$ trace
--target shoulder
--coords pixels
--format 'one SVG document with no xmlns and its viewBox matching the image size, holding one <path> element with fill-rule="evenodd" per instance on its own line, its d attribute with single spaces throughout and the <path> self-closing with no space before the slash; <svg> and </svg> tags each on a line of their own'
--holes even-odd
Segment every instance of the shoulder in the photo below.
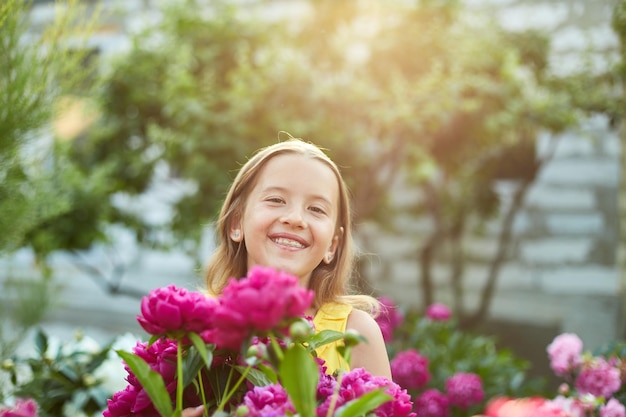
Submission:
<svg viewBox="0 0 626 417">
<path fill-rule="evenodd" d="M 362 310 L 357 309 L 353 309 L 348 316 L 347 325 L 347 329 L 353 329 L 363 336 L 368 340 L 376 340 L 383 336 L 379 326 L 375 319 L 368 313 Z"/>
<path fill-rule="evenodd" d="M 371 315 L 363 310 L 353 309 L 348 317 L 347 324 L 347 328 L 354 330 L 364 337 L 366 341 L 355 346 L 352 351 L 351 368 L 363 368 L 373 375 L 386 377 L 391 380 L 391 373 L 388 355 L 379 325 Z"/>
</svg>

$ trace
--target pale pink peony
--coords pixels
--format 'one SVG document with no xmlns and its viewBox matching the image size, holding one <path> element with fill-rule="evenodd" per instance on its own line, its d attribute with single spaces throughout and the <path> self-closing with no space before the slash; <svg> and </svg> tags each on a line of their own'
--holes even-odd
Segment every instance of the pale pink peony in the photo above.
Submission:
<svg viewBox="0 0 626 417">
<path fill-rule="evenodd" d="M 251 390 L 247 392 L 242 403 L 248 407 L 248 412 L 246 416 L 251 417 L 274 416 L 283 416 L 295 414 L 295 409 L 288 396 L 284 388 L 281 385 L 274 384 L 261 387 L 255 387 Z"/>
<path fill-rule="evenodd" d="M 404 319 L 404 315 L 399 311 L 397 306 L 393 301 L 393 300 L 387 297 L 381 297 L 377 299 L 380 302 L 381 308 L 380 314 L 375 318 L 381 330 L 384 341 L 388 343 L 392 341 L 394 332 L 397 327 L 401 325 Z"/>
<path fill-rule="evenodd" d="M 563 333 L 556 337 L 547 348 L 547 352 L 550 360 L 550 366 L 557 376 L 563 376 L 570 372 L 575 368 L 579 366 L 582 362 L 581 356 L 583 348 L 583 344 L 581 340 L 576 334 L 568 333 Z"/>
<path fill-rule="evenodd" d="M 429 382 L 431 377 L 428 367 L 429 365 L 428 358 L 420 354 L 417 350 L 410 349 L 397 353 L 390 363 L 393 380 L 405 389 L 416 389 L 420 388 Z"/>
<path fill-rule="evenodd" d="M 192 332 L 200 334 L 211 328 L 211 319 L 217 302 L 201 293 L 188 291 L 184 288 L 180 288 L 173 285 L 158 288 L 150 292 L 148 296 L 144 297 L 141 302 L 141 315 L 137 315 L 138 322 L 147 333 L 158 336 L 167 336 L 173 338 L 182 337 L 187 333 Z"/>
<path fill-rule="evenodd" d="M 436 389 L 428 389 L 418 396 L 415 401 L 414 408 L 417 417 L 450 417 L 450 407 L 449 400 L 445 394 Z"/>
<path fill-rule="evenodd" d="M 605 398 L 609 398 L 621 388 L 621 381 L 620 370 L 612 366 L 603 358 L 599 357 L 583 365 L 576 379 L 575 384 L 578 391 L 582 394 L 591 394 L 597 397 L 601 396 Z"/>
<path fill-rule="evenodd" d="M 501 397 L 497 397 L 489 401 L 486 408 L 484 416 L 487 417 L 574 417 L 576 414 L 570 414 L 562 410 L 560 406 L 540 397 L 515 398 Z"/>
<path fill-rule="evenodd" d="M 239 280 L 231 279 L 219 299 L 219 303 L 215 310 L 215 331 L 213 335 L 216 345 L 224 348 L 239 349 L 244 341 L 254 333 L 264 334 L 273 331 L 286 332 L 288 321 L 294 318 L 301 318 L 313 300 L 314 292 L 300 286 L 297 278 L 289 274 L 265 267 L 255 266 L 250 271 L 248 277 Z"/>
<path fill-rule="evenodd" d="M 481 378 L 477 375 L 473 373 L 457 373 L 446 380 L 445 385 L 447 394 L 450 404 L 465 409 L 472 405 L 480 403 L 485 397 Z"/>
<path fill-rule="evenodd" d="M 449 320 L 452 314 L 450 309 L 444 304 L 440 303 L 433 303 L 427 307 L 426 312 L 426 317 L 431 320 L 438 321 L 445 321 Z"/>
<path fill-rule="evenodd" d="M 606 404 L 600 407 L 599 413 L 599 417 L 626 417 L 626 409 L 623 404 L 621 404 L 616 398 L 610 398 Z"/>
<path fill-rule="evenodd" d="M 38 410 L 37 403 L 33 399 L 29 398 L 21 399 L 17 399 L 15 406 L 11 408 L 0 408 L 0 417 L 38 417 Z"/>
<path fill-rule="evenodd" d="M 540 415 L 563 417 L 586 417 L 585 409 L 585 405 L 577 398 L 561 396 L 560 395 L 551 400 L 548 400 L 537 410 L 542 413 Z"/>
</svg>

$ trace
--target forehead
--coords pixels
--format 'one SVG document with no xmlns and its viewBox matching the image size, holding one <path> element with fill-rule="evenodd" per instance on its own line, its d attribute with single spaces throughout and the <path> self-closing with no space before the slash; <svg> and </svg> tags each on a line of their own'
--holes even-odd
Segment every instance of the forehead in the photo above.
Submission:
<svg viewBox="0 0 626 417">
<path fill-rule="evenodd" d="M 275 156 L 265 163 L 259 174 L 254 188 L 258 190 L 270 187 L 275 187 L 306 192 L 324 197 L 328 199 L 332 202 L 337 202 L 339 194 L 339 181 L 334 171 L 327 163 L 320 159 L 307 155 L 292 153 L 288 153 Z"/>
</svg>

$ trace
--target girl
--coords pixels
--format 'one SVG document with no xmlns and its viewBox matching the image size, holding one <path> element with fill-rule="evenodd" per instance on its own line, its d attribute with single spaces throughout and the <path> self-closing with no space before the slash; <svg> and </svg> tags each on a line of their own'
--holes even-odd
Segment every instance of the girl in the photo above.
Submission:
<svg viewBox="0 0 626 417">
<path fill-rule="evenodd" d="M 230 188 L 216 224 L 218 245 L 209 262 L 206 277 L 207 287 L 212 294 L 220 294 L 230 277 L 243 277 L 253 265 L 262 265 L 285 271 L 300 278 L 300 284 L 314 290 L 315 299 L 308 314 L 314 317 L 316 331 L 327 329 L 342 331 L 353 329 L 368 340 L 352 349 L 351 364 L 345 363 L 332 343 L 318 349 L 318 356 L 325 360 L 330 374 L 337 369 L 364 368 L 373 375 L 391 377 L 389 361 L 380 328 L 371 314 L 377 314 L 379 306 L 374 298 L 364 295 L 348 295 L 348 286 L 354 262 L 349 199 L 347 188 L 336 164 L 316 145 L 292 138 L 260 150 L 241 168 Z M 186 409 L 183 416 L 192 417 L 197 415 Z"/>
</svg>

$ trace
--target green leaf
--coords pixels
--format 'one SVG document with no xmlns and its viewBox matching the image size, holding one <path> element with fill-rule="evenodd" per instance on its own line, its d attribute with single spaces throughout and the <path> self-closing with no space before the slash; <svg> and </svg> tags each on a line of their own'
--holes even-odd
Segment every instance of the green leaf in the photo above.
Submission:
<svg viewBox="0 0 626 417">
<path fill-rule="evenodd" d="M 318 333 L 310 337 L 307 341 L 309 350 L 314 350 L 324 345 L 340 340 L 344 338 L 344 333 L 332 330 L 323 330 Z"/>
<path fill-rule="evenodd" d="M 278 376 L 273 368 L 263 364 L 259 364 L 258 366 L 257 364 L 257 368 L 264 373 L 265 377 L 272 383 L 277 383 L 278 381 Z"/>
<path fill-rule="evenodd" d="M 298 413 L 302 417 L 314 417 L 316 412 L 316 389 L 319 378 L 319 372 L 318 367 L 314 359 L 303 346 L 296 344 L 288 348 L 279 367 L 279 373 L 282 383 Z"/>
<path fill-rule="evenodd" d="M 206 366 L 210 368 L 212 364 L 212 354 L 210 357 L 209 354 L 210 352 L 208 350 L 205 343 L 198 334 L 192 332 L 187 334 L 192 342 L 194 346 L 200 354 Z"/>
<path fill-rule="evenodd" d="M 271 384 L 275 382 L 275 380 L 273 380 L 263 371 L 259 369 L 252 368 L 247 371 L 246 379 L 255 386 L 266 386 Z M 234 366 L 238 371 L 243 374 L 247 367 L 241 366 Z"/>
<path fill-rule="evenodd" d="M 384 389 L 381 389 L 369 392 L 354 400 L 348 402 L 336 410 L 335 417 L 357 417 L 366 415 L 381 405 L 391 400 L 393 398 L 384 392 Z"/>
<path fill-rule="evenodd" d="M 190 349 L 188 353 L 183 360 L 183 386 L 186 387 L 198 376 L 198 372 L 202 369 L 205 364 L 203 359 L 200 353 L 193 349 Z"/>
<path fill-rule="evenodd" d="M 35 346 L 40 355 L 43 357 L 48 348 L 48 339 L 46 334 L 39 328 L 36 333 L 35 338 Z"/>
<path fill-rule="evenodd" d="M 118 355 L 124 360 L 142 385 L 155 407 L 162 416 L 172 416 L 174 411 L 172 405 L 170 396 L 167 391 L 162 376 L 158 373 L 152 370 L 146 362 L 140 357 L 134 354 L 120 350 L 117 350 Z"/>
</svg>

